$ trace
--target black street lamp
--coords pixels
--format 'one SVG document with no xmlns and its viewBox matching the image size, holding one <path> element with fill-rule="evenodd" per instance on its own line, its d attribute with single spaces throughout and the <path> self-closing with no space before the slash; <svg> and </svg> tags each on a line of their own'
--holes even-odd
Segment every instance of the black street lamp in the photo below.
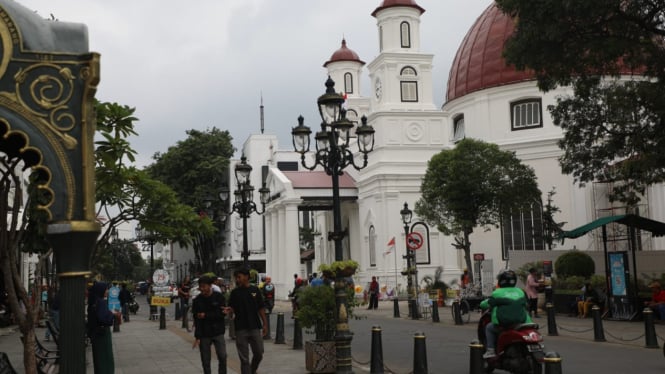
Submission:
<svg viewBox="0 0 665 374">
<path fill-rule="evenodd" d="M 408 207 L 408 205 L 405 201 L 404 206 L 400 213 L 404 227 L 406 250 L 406 255 L 402 257 L 407 259 L 407 289 L 408 297 L 409 315 L 414 319 L 418 319 L 418 312 L 416 300 L 416 294 L 413 282 L 413 276 L 416 272 L 416 264 L 414 251 L 409 247 L 409 225 L 412 219 L 412 212 Z"/>
<path fill-rule="evenodd" d="M 241 256 L 243 259 L 243 266 L 249 269 L 249 260 L 248 237 L 247 220 L 252 213 L 260 215 L 265 212 L 265 205 L 268 201 L 270 197 L 270 191 L 265 184 L 259 189 L 261 208 L 260 212 L 253 200 L 254 187 L 251 185 L 250 176 L 252 168 L 246 161 L 246 157 L 243 155 L 240 163 L 235 165 L 235 175 L 237 188 L 234 192 L 234 202 L 229 213 L 237 212 L 243 220 L 243 250 Z M 220 201 L 226 202 L 229 198 L 229 189 L 224 186 L 219 194 Z M 226 216 L 222 215 L 225 221 Z"/>
<path fill-rule="evenodd" d="M 154 232 L 150 230 L 147 230 L 139 225 L 137 225 L 135 229 L 135 234 L 138 241 L 145 242 L 149 243 L 150 249 L 150 268 L 149 279 L 151 279 L 154 272 L 154 245 L 156 242 L 156 236 Z"/>
<path fill-rule="evenodd" d="M 301 154 L 301 163 L 308 171 L 320 166 L 332 177 L 333 211 L 333 227 L 334 231 L 329 233 L 328 240 L 333 240 L 335 248 L 335 261 L 343 261 L 343 252 L 342 241 L 347 231 L 342 230 L 339 188 L 339 176 L 343 174 L 343 169 L 350 165 L 357 170 L 361 170 L 367 166 L 368 153 L 372 151 L 374 144 L 374 129 L 367 124 L 367 119 L 364 115 L 361 119 L 361 125 L 356 128 L 358 150 L 363 156 L 363 165 L 356 165 L 349 143 L 354 124 L 346 118 L 346 110 L 341 107 L 345 99 L 339 94 L 335 93 L 333 81 L 329 76 L 325 84 L 326 92 L 317 99 L 321 119 L 321 130 L 315 134 L 315 144 L 316 150 L 314 164 L 308 167 L 304 156 L 310 151 L 310 141 L 311 129 L 305 125 L 303 116 L 298 116 L 298 126 L 292 129 L 293 144 L 295 151 Z M 348 326 L 348 317 L 346 311 L 346 286 L 345 279 L 338 274 L 335 281 L 336 297 L 336 312 L 337 322 L 336 331 L 337 373 L 352 373 L 351 344 L 352 334 Z"/>
<path fill-rule="evenodd" d="M 117 262 L 117 256 L 118 258 L 117 250 L 119 245 L 119 234 L 116 228 L 114 227 L 111 232 L 111 242 L 113 261 L 113 279 L 116 280 L 118 279 Z"/>
</svg>

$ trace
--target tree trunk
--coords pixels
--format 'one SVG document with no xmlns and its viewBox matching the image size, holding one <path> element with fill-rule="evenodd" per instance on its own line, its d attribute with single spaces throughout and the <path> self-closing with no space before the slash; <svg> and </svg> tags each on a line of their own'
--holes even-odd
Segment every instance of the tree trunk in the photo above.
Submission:
<svg viewBox="0 0 665 374">
<path fill-rule="evenodd" d="M 474 283 L 474 277 L 472 263 L 470 253 L 470 248 L 471 244 L 469 238 L 472 231 L 469 231 L 465 230 L 464 233 L 463 243 L 462 243 L 464 251 L 464 257 L 468 272 L 470 281 Z"/>
</svg>

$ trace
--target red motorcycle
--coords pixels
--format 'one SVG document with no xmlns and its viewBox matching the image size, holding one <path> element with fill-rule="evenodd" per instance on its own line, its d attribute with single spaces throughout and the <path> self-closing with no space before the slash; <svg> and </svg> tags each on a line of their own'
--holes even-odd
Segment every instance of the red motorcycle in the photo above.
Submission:
<svg viewBox="0 0 665 374">
<path fill-rule="evenodd" d="M 499 333 L 496 346 L 496 356 L 485 360 L 485 372 L 490 373 L 496 369 L 504 370 L 516 374 L 538 374 L 542 373 L 542 364 L 544 360 L 544 352 L 543 337 L 538 331 L 538 325 L 534 323 L 516 325 L 510 329 L 504 329 Z M 486 346 L 485 326 L 491 322 L 491 315 L 489 311 L 485 311 L 480 319 L 478 326 L 478 338 L 483 345 Z"/>
</svg>

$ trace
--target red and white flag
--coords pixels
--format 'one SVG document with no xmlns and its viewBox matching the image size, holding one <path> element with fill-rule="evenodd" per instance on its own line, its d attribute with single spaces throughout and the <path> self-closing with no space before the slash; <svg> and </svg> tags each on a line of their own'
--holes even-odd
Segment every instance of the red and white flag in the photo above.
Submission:
<svg viewBox="0 0 665 374">
<path fill-rule="evenodd" d="M 388 251 L 384 252 L 384 256 L 391 253 L 395 248 L 395 237 L 394 237 L 390 239 L 390 240 L 387 244 L 387 250 Z"/>
</svg>

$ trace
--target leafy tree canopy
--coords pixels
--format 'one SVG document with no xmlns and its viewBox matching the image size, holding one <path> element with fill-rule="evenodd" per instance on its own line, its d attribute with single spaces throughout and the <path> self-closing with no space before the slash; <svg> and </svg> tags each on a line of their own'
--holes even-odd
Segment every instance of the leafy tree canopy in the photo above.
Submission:
<svg viewBox="0 0 665 374">
<path fill-rule="evenodd" d="M 190 243 L 194 234 L 212 232 L 213 228 L 208 220 L 203 220 L 188 206 L 179 201 L 177 195 L 166 185 L 149 177 L 147 173 L 133 166 L 135 152 L 126 138 L 131 135 L 136 135 L 134 123 L 138 119 L 133 116 L 135 109 L 124 105 L 100 101 L 96 104 L 97 122 L 97 136 L 95 156 L 96 168 L 96 195 L 98 206 L 98 216 L 104 218 L 101 222 L 104 230 L 97 243 L 109 242 L 110 232 L 122 222 L 138 220 L 142 226 L 156 233 L 159 242 L 165 242 L 171 240 L 184 244 Z"/>
<path fill-rule="evenodd" d="M 235 150 L 232 144 L 232 138 L 228 132 L 214 127 L 205 131 L 201 131 L 193 129 L 186 132 L 188 136 L 186 140 L 178 141 L 176 145 L 169 147 L 166 153 L 156 153 L 152 158 L 156 161 L 146 169 L 151 176 L 163 182 L 176 192 L 181 201 L 195 207 L 200 207 L 205 200 L 210 197 L 217 198 L 221 185 L 227 181 L 229 161 Z"/>
<path fill-rule="evenodd" d="M 455 247 L 464 250 L 468 269 L 472 269 L 470 257 L 470 244 L 469 237 L 475 227 L 481 226 L 487 229 L 500 224 L 501 214 L 512 209 L 516 210 L 530 205 L 535 201 L 540 202 L 541 195 L 533 169 L 525 165 L 511 152 L 499 150 L 499 146 L 468 138 L 457 143 L 454 149 L 441 151 L 430 160 L 421 187 L 422 197 L 416 202 L 415 212 L 428 223 L 436 226 L 443 234 L 455 236 Z"/>
<path fill-rule="evenodd" d="M 559 85 L 571 85 L 574 89 L 574 96 L 559 98 L 557 106 L 549 108 L 555 124 L 565 129 L 560 145 L 564 152 L 561 162 L 563 172 L 572 174 L 580 185 L 592 181 L 622 181 L 609 197 L 630 204 L 636 203 L 648 185 L 665 181 L 665 156 L 662 151 L 665 141 L 665 94 L 665 49 L 662 44 L 665 33 L 665 3 L 661 1 L 641 0 L 568 0 L 546 1 L 518 0 L 497 0 L 498 7 L 515 18 L 515 32 L 504 48 L 504 58 L 519 69 L 530 69 L 535 72 L 540 88 L 547 91 Z M 641 78 L 626 83 L 616 77 L 632 71 Z"/>
</svg>

